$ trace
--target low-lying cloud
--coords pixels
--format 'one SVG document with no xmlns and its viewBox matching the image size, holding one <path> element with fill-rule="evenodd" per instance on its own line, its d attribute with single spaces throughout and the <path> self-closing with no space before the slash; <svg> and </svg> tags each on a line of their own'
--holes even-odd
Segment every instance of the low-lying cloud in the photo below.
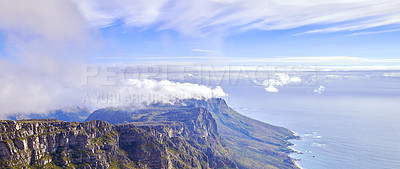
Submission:
<svg viewBox="0 0 400 169">
<path fill-rule="evenodd" d="M 0 64 L 0 118 L 4 119 L 7 114 L 18 113 L 44 112 L 62 107 L 66 105 L 76 104 L 80 103 L 80 91 L 78 82 L 81 73 L 80 69 L 83 58 L 82 52 L 87 50 L 88 45 L 92 38 L 89 32 L 89 28 L 85 20 L 80 14 L 78 9 L 75 4 L 70 1 L 61 1 L 43 0 L 33 1 L 13 0 L 13 1 L 0 1 L 0 34 L 5 36 L 0 36 L 1 49 Z"/>
<path fill-rule="evenodd" d="M 120 85 L 114 86 L 104 86 L 97 89 L 92 89 L 84 96 L 83 101 L 85 104 L 93 108 L 111 107 L 120 106 L 124 107 L 129 106 L 138 107 L 155 103 L 160 103 L 173 104 L 177 101 L 187 99 L 192 99 L 205 100 L 222 97 L 227 95 L 219 85 L 214 88 L 208 86 L 190 83 L 183 83 L 166 80 L 156 81 L 158 80 L 144 79 L 130 79 L 123 81 Z"/>
</svg>

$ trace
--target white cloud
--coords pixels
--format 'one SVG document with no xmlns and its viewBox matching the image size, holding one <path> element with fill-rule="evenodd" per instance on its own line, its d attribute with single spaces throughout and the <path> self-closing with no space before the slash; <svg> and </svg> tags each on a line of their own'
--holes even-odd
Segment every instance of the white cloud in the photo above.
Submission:
<svg viewBox="0 0 400 169">
<path fill-rule="evenodd" d="M 207 52 L 205 53 L 214 52 L 212 50 L 202 49 L 196 48 L 191 50 L 194 52 Z"/>
<path fill-rule="evenodd" d="M 139 57 L 134 59 L 141 60 L 182 60 L 186 61 L 188 59 L 210 59 L 213 57 L 207 56 L 179 56 L 175 57 Z"/>
<path fill-rule="evenodd" d="M 296 34 L 294 35 L 299 35 L 315 33 L 327 33 L 343 31 L 354 31 L 361 30 L 378 27 L 389 25 L 395 25 L 400 23 L 400 19 L 399 18 L 400 14 L 395 14 L 397 15 L 386 16 L 388 17 L 376 18 L 370 19 L 358 22 L 347 24 L 341 24 L 338 26 L 331 27 L 320 29 L 312 30 L 301 33 Z M 351 35 L 357 35 L 357 34 L 358 33 L 354 33 Z M 390 30 L 386 30 L 382 32 L 386 32 Z M 359 35 L 361 35 L 362 34 L 358 34 Z"/>
<path fill-rule="evenodd" d="M 388 29 L 390 30 L 378 31 L 364 31 L 356 33 L 351 34 L 351 36 L 364 35 L 380 34 L 383 33 L 398 32 L 400 31 L 400 29 Z"/>
<path fill-rule="evenodd" d="M 58 1 L 46 0 L 29 1 L 19 0 L 15 0 L 11 1 L 0 1 L 0 31 L 7 31 L 8 33 L 12 33 L 16 36 L 23 36 L 25 40 L 33 38 L 42 38 L 57 41 L 76 40 L 77 37 L 85 37 L 86 32 L 85 30 L 87 25 L 84 17 L 80 15 L 79 11 L 74 4 L 69 1 L 63 0 Z"/>
<path fill-rule="evenodd" d="M 265 88 L 266 91 L 271 93 L 275 93 L 279 92 L 279 88 L 278 90 L 275 86 L 272 85 L 270 85 Z"/>
<path fill-rule="evenodd" d="M 322 147 L 326 146 L 326 144 L 318 143 L 314 142 L 310 145 L 313 146 L 318 147 Z"/>
<path fill-rule="evenodd" d="M 386 77 L 400 77 L 400 73 L 398 72 L 394 72 L 392 73 L 384 73 L 383 76 Z"/>
<path fill-rule="evenodd" d="M 212 61 L 213 65 L 217 65 L 222 69 L 241 69 L 245 64 L 247 69 L 268 69 L 268 67 L 273 71 L 278 67 L 282 68 L 286 68 L 290 71 L 306 71 L 306 69 L 312 71 L 318 70 L 319 71 L 329 71 L 364 70 L 400 70 L 400 59 L 396 58 L 390 58 L 378 57 L 374 58 L 341 56 L 313 56 L 303 57 L 283 56 L 279 56 L 259 58 L 246 58 L 210 56 L 178 56 L 176 57 L 139 57 L 134 59 L 154 62 L 154 60 L 159 60 L 158 64 L 170 64 L 179 62 L 179 64 L 195 65 L 202 61 L 202 64 L 207 65 Z M 196 59 L 196 62 L 188 62 L 188 59 Z M 173 62 L 164 60 L 173 59 Z M 267 65 L 274 65 L 274 66 L 265 66 Z"/>
<path fill-rule="evenodd" d="M 65 0 L 56 1 L 50 0 L 24 1 L 22 0 L 0 1 L 0 34 L 5 35 L 1 37 L 4 56 L 0 57 L 0 117 L 10 113 L 20 113 L 43 112 L 61 107 L 67 105 L 80 103 L 80 97 L 79 86 L 77 82 L 80 76 L 80 66 L 81 48 L 85 48 L 91 37 L 85 19 L 80 14 L 75 4 Z"/>
<path fill-rule="evenodd" d="M 290 29 L 308 25 L 319 25 L 324 27 L 320 29 L 307 31 L 303 33 L 323 33 L 341 31 L 353 31 L 389 25 L 399 25 L 400 21 L 399 17 L 400 13 L 400 2 L 395 0 L 378 1 L 372 0 L 332 0 L 328 1 L 314 0 L 299 0 L 295 2 L 289 2 L 277 0 L 231 0 L 227 1 L 215 0 L 194 0 L 190 1 L 180 0 L 144 1 L 135 0 L 131 1 L 125 0 L 106 1 L 98 0 L 92 0 L 82 1 L 74 0 L 79 6 L 86 19 L 96 26 L 107 26 L 117 21 L 121 21 L 127 25 L 131 26 L 146 27 L 154 26 L 160 29 L 172 29 L 183 33 L 195 35 L 213 32 L 222 32 L 229 29 L 235 28 L 239 30 L 257 29 L 268 30 Z M 336 26 L 329 26 L 334 22 Z"/>
<path fill-rule="evenodd" d="M 314 93 L 322 94 L 323 91 L 325 91 L 325 87 L 324 86 L 320 86 L 318 89 L 314 89 Z"/>
<path fill-rule="evenodd" d="M 172 103 L 177 100 L 188 99 L 209 99 L 213 98 L 226 96 L 226 94 L 219 85 L 213 89 L 208 86 L 190 83 L 186 83 L 174 82 L 167 80 L 163 80 L 159 81 L 146 79 L 144 80 L 131 79 L 126 82 L 125 86 L 122 90 L 132 90 L 136 93 L 140 93 L 141 91 L 146 92 L 157 94 L 163 96 L 158 98 L 154 98 L 154 100 L 146 100 L 146 102 L 157 102 Z"/>
<path fill-rule="evenodd" d="M 316 56 L 300 57 L 280 56 L 282 57 L 266 58 L 228 58 L 230 59 L 225 58 L 223 59 L 228 60 L 232 63 L 302 63 L 302 64 L 306 63 L 319 64 L 335 64 L 333 65 L 341 64 L 345 65 L 351 64 L 366 63 L 364 64 L 372 63 L 376 64 L 377 63 L 399 63 L 400 65 L 400 59 L 394 58 L 396 59 L 378 58 L 363 58 L 359 57 L 339 56 Z"/>
<path fill-rule="evenodd" d="M 138 0 L 116 0 L 112 1 L 94 0 L 87 0 L 83 1 L 79 0 L 70 0 L 77 4 L 82 12 L 83 16 L 95 26 L 103 27 L 111 25 L 118 20 L 122 21 L 126 24 L 130 26 L 148 26 L 155 23 L 158 19 L 163 11 L 162 12 L 162 8 L 169 0 L 146 1 Z"/>
<path fill-rule="evenodd" d="M 270 78 L 266 80 L 265 79 L 261 85 L 265 86 L 265 90 L 268 92 L 275 93 L 279 92 L 279 91 L 278 87 L 282 87 L 288 85 L 293 85 L 300 84 L 302 83 L 302 79 L 300 77 L 296 76 L 290 76 L 286 74 L 280 73 L 276 73 L 278 74 L 274 74 L 273 78 Z M 253 82 L 260 85 L 256 80 L 253 80 Z"/>
<path fill-rule="evenodd" d="M 163 103 L 174 104 L 176 101 L 186 99 L 207 99 L 223 97 L 227 95 L 219 85 L 213 88 L 203 85 L 188 83 L 173 82 L 168 80 L 162 80 L 160 81 L 148 79 L 129 79 L 116 86 L 108 86 L 105 88 L 100 87 L 96 90 L 92 90 L 92 93 L 88 93 L 85 99 L 85 104 L 91 107 L 98 108 L 120 106 L 137 106 L 146 105 L 154 103 Z"/>
</svg>

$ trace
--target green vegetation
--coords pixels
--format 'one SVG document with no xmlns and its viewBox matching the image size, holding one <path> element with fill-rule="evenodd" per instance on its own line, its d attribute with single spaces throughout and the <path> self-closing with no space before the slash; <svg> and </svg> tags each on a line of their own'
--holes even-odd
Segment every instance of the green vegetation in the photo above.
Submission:
<svg viewBox="0 0 400 169">
<path fill-rule="evenodd" d="M 116 141 L 116 137 L 118 136 L 118 133 L 114 131 L 111 131 L 106 133 L 100 137 L 95 138 L 91 139 L 92 143 L 96 145 L 104 145 L 106 143 L 111 143 Z"/>
</svg>

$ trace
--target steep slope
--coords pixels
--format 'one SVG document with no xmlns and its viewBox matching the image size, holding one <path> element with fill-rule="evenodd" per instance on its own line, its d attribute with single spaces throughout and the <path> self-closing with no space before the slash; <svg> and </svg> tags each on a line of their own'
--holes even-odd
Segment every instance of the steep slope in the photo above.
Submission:
<svg viewBox="0 0 400 169">
<path fill-rule="evenodd" d="M 130 161 L 118 147 L 118 134 L 114 131 L 112 126 L 105 122 L 99 121 L 94 121 L 82 123 L 78 123 L 64 122 L 56 120 L 31 120 L 27 121 L 1 121 L 0 136 L 0 168 L 106 168 L 110 167 L 112 163 L 119 162 L 124 165 L 129 166 Z M 105 140 L 100 144 L 95 143 L 99 139 Z"/>
<path fill-rule="evenodd" d="M 240 168 L 298 168 L 293 161 L 288 155 L 292 150 L 287 147 L 292 144 L 286 140 L 298 138 L 291 131 L 285 128 L 275 126 L 249 118 L 240 114 L 228 106 L 223 99 L 215 98 L 217 99 L 211 99 L 207 101 L 201 100 L 186 100 L 182 102 L 187 106 L 192 107 L 204 107 L 210 111 L 216 120 L 220 134 L 226 141 L 233 154 L 234 162 L 235 160 Z"/>
<path fill-rule="evenodd" d="M 87 120 L 103 120 L 113 124 L 120 124 L 132 122 L 179 122 L 185 124 L 192 134 L 187 137 L 191 145 L 202 150 L 203 152 L 207 152 L 209 157 L 211 157 L 213 161 L 219 161 L 227 165 L 235 165 L 229 160 L 225 160 L 231 158 L 230 153 L 222 141 L 217 129 L 217 124 L 209 111 L 204 108 L 198 107 L 174 107 L 171 106 L 167 107 L 147 107 L 149 108 L 133 111 L 112 108 L 108 108 L 97 110 L 89 116 Z M 210 166 L 214 168 L 214 165 Z"/>
<path fill-rule="evenodd" d="M 188 118 L 188 123 L 180 122 L 143 122 L 118 125 L 110 125 L 109 123 L 97 120 L 80 123 L 76 122 L 66 122 L 55 120 L 34 120 L 14 121 L 6 120 L 0 121 L 0 168 L 236 168 L 235 164 L 231 162 L 225 157 L 220 154 L 225 152 L 220 150 L 218 155 L 214 150 L 215 145 L 221 146 L 216 137 L 212 127 L 216 123 L 211 120 L 203 117 L 211 116 L 204 108 L 203 111 Z M 203 125 L 202 121 L 209 121 L 209 125 Z M 189 125 L 191 122 L 196 126 Z"/>
<path fill-rule="evenodd" d="M 297 168 L 293 161 L 287 154 L 292 151 L 286 147 L 291 144 L 286 140 L 296 138 L 290 130 L 284 128 L 271 125 L 243 116 L 229 107 L 223 99 L 197 100 L 192 99 L 179 102 L 174 105 L 164 104 L 155 104 L 143 109 L 137 110 L 126 110 L 115 108 L 108 108 L 97 110 L 90 115 L 87 120 L 100 119 L 115 124 L 131 122 L 166 121 L 182 121 L 192 111 L 187 111 L 194 108 L 204 108 L 210 112 L 216 124 L 217 129 L 230 151 L 231 156 L 240 168 Z M 179 112 L 174 116 L 169 116 L 168 112 Z"/>
</svg>

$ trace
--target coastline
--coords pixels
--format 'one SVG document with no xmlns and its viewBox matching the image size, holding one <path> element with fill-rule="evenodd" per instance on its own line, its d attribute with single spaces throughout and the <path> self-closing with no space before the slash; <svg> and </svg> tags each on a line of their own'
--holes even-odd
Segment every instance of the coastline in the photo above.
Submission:
<svg viewBox="0 0 400 169">
<path fill-rule="evenodd" d="M 289 148 L 294 152 L 290 153 L 289 152 L 289 156 L 292 160 L 296 167 L 301 168 L 299 169 L 303 169 L 297 162 L 301 160 L 302 159 L 297 159 L 290 156 L 290 154 L 302 154 L 302 152 L 297 150 L 292 147 L 289 146 Z"/>
<path fill-rule="evenodd" d="M 302 169 L 303 169 L 297 162 L 301 160 L 302 159 L 297 159 L 290 156 L 292 154 L 303 154 L 302 152 L 292 147 L 293 146 L 294 146 L 296 145 L 289 141 L 292 140 L 300 140 L 302 139 L 296 132 L 292 131 L 294 136 L 296 137 L 293 139 L 289 139 L 288 141 L 292 144 L 289 146 L 288 147 L 291 151 L 288 155 L 291 159 L 297 168 Z"/>
<path fill-rule="evenodd" d="M 301 169 L 304 169 L 302 167 L 298 165 L 297 160 L 295 160 L 294 163 L 296 166 L 297 167 Z"/>
</svg>

